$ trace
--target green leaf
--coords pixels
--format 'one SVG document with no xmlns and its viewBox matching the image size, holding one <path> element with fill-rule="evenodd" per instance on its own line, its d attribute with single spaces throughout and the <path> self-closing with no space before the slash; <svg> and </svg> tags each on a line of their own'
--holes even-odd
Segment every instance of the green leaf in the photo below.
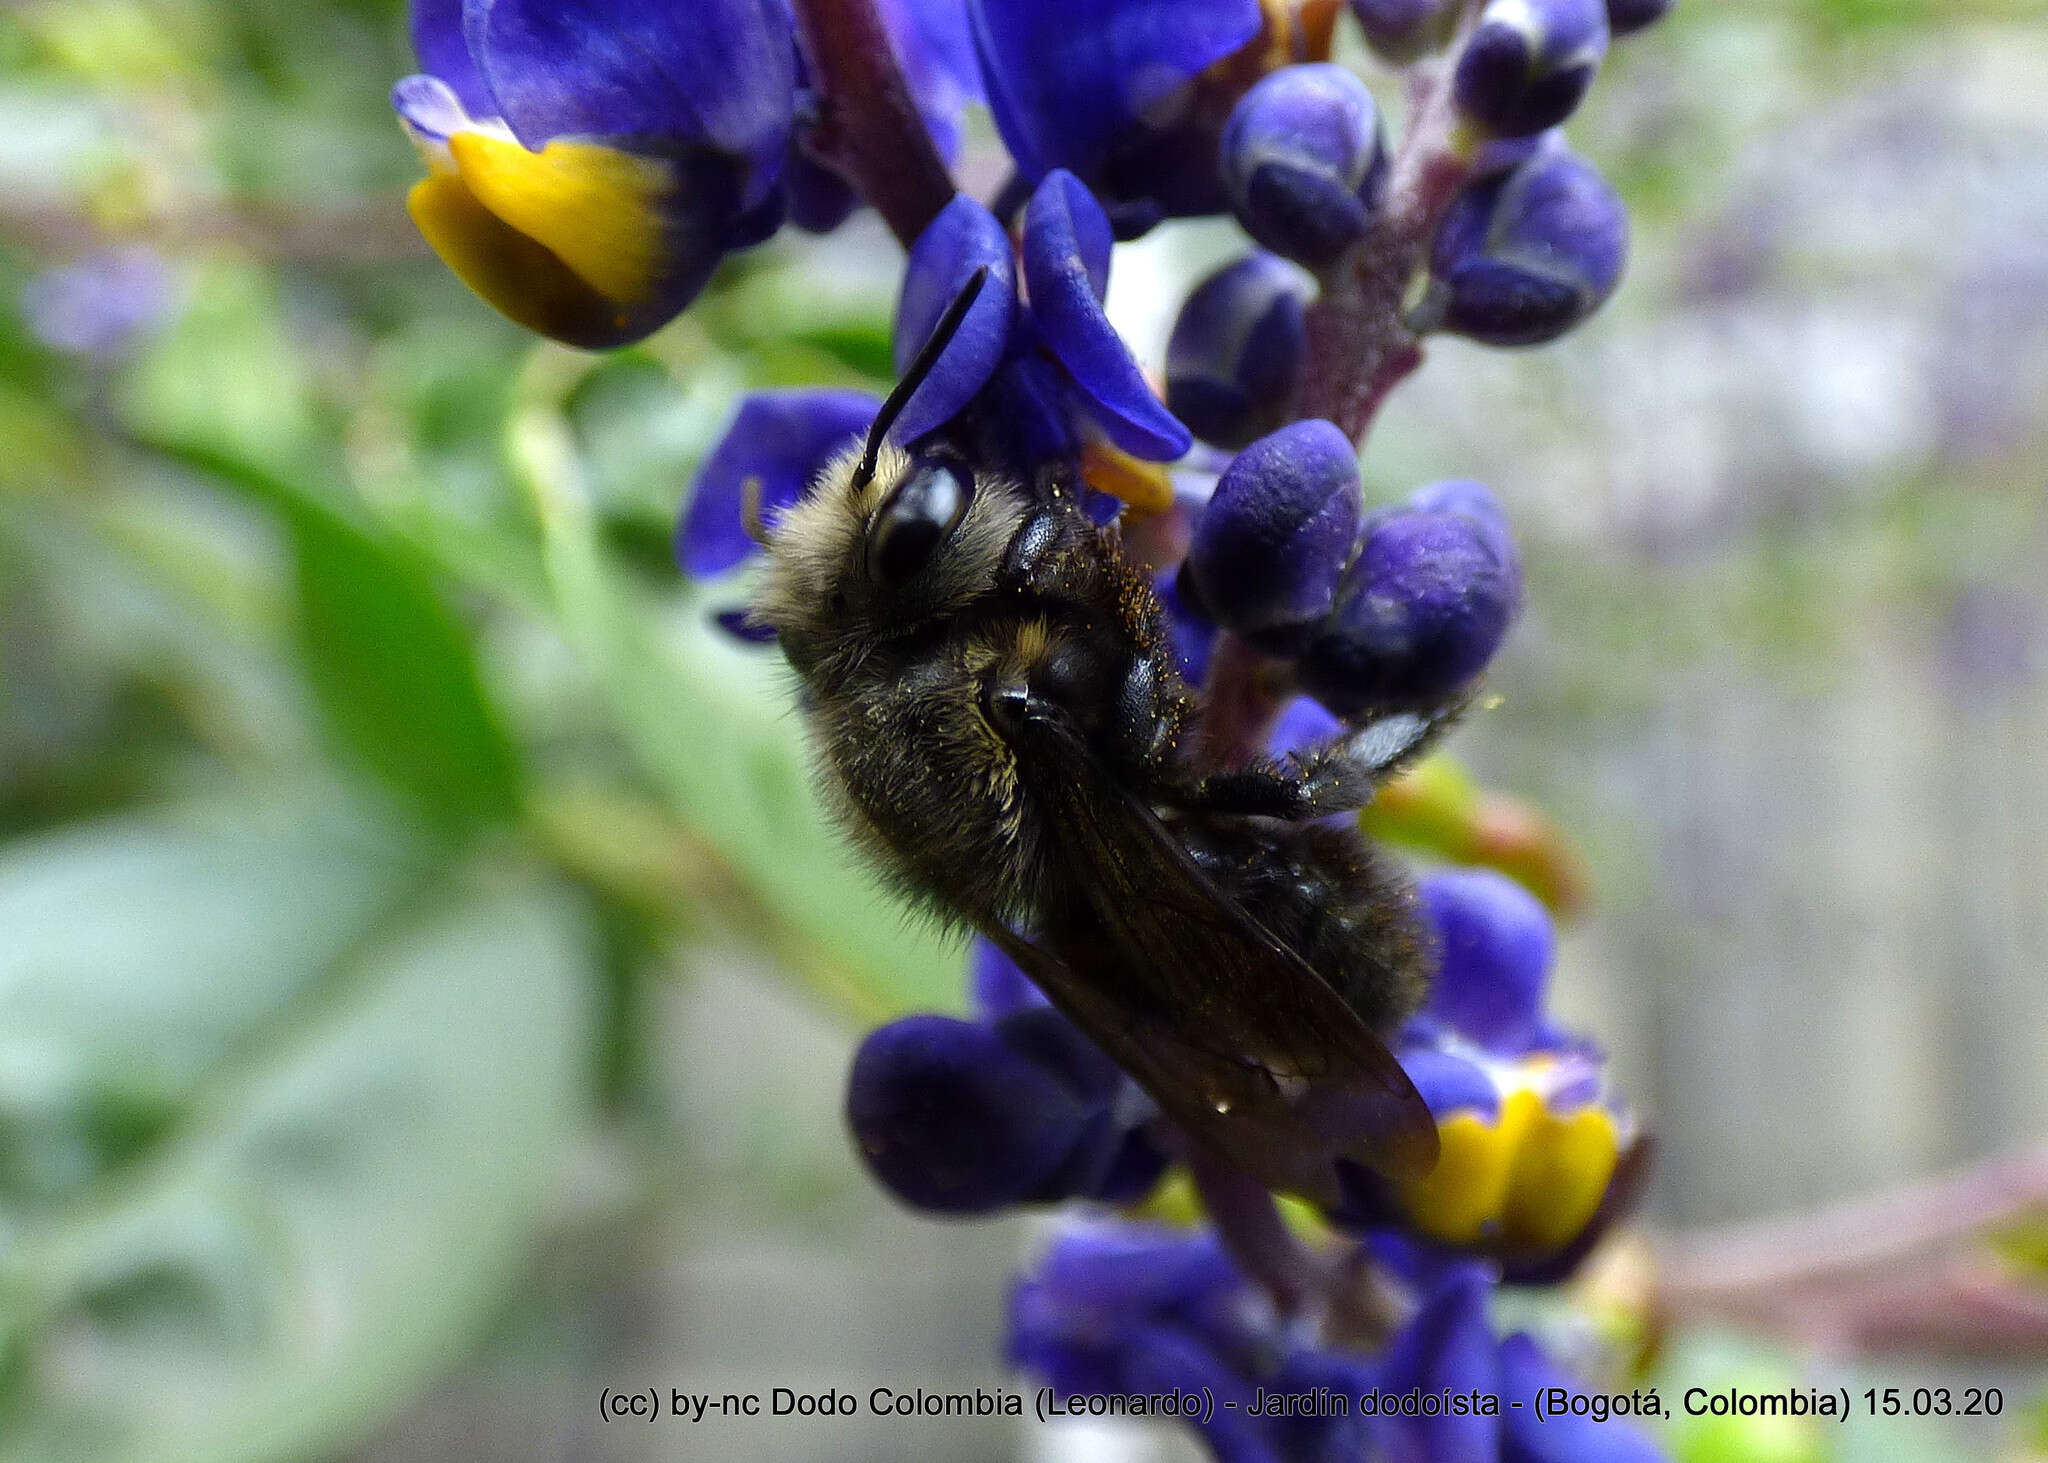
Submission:
<svg viewBox="0 0 2048 1463">
<path fill-rule="evenodd" d="M 151 444 L 167 456 L 219 477 L 280 512 L 291 536 L 297 572 L 298 632 L 308 676 L 332 738 L 343 757 L 381 780 L 401 801 L 435 825 L 457 832 L 516 817 L 522 805 L 522 771 L 514 744 L 484 690 L 468 631 L 444 603 L 430 574 L 407 545 L 348 519 L 310 488 L 225 451 L 177 441 Z"/>
<path fill-rule="evenodd" d="M 515 469 L 533 495 L 542 524 L 548 569 L 565 631 L 595 672 L 622 736 L 683 821 L 707 839 L 765 907 L 777 928 L 756 933 L 777 939 L 825 996 L 862 1019 L 957 1004 L 961 981 L 960 947 L 911 917 L 861 864 L 822 808 L 808 772 L 800 722 L 791 714 L 787 679 L 778 657 L 738 646 L 708 623 L 705 606 L 693 602 L 675 623 L 660 621 L 634 599 L 603 551 L 571 436 L 558 410 L 530 404 L 513 417 L 510 446 Z"/>
<path fill-rule="evenodd" d="M 521 803 L 520 774 L 511 741 L 484 693 L 467 633 L 442 602 L 431 580 L 398 546 L 328 515 L 306 511 L 293 519 L 300 602 L 300 628 L 307 669 L 330 728 L 345 751 L 433 821 L 456 829 L 513 818 Z"/>
<path fill-rule="evenodd" d="M 408 1399 L 475 1336 L 515 1280 L 550 1199 L 562 1150 L 584 1120 L 597 954 L 582 904 L 553 884 L 500 869 L 422 891 L 412 855 L 360 815 L 293 807 L 225 824 L 125 820 L 22 846 L 0 868 L 0 911 L 10 933 L 0 974 L 0 1007 L 13 1015 L 0 1056 L 0 1134 L 39 1143 L 21 1094 L 71 1082 L 72 1096 L 94 1094 L 133 1152 L 74 1155 L 86 1184 L 0 1209 L 0 1463 L 202 1463 L 296 1457 L 340 1446 Z"/>
</svg>

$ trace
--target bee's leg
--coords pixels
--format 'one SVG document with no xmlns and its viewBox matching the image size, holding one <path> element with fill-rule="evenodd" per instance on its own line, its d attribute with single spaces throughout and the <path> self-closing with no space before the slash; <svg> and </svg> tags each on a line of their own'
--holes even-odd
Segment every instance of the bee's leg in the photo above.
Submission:
<svg viewBox="0 0 2048 1463">
<path fill-rule="evenodd" d="M 1377 786 L 1398 768 L 1424 753 L 1459 716 L 1462 701 L 1424 710 L 1386 713 L 1304 752 L 1290 754 L 1287 759 L 1203 777 L 1175 805 L 1191 810 L 1302 821 L 1355 811 L 1368 805 Z"/>
</svg>

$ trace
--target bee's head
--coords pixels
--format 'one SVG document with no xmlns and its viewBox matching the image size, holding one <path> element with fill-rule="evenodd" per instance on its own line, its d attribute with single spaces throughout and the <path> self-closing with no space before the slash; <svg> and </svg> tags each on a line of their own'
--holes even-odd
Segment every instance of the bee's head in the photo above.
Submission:
<svg viewBox="0 0 2048 1463">
<path fill-rule="evenodd" d="M 886 441 L 889 429 L 957 331 L 988 273 L 979 270 L 950 306 L 876 419 L 864 444 L 849 448 L 826 465 L 811 493 L 780 516 L 764 538 L 770 561 L 753 608 L 754 617 L 774 626 L 791 663 L 802 674 L 837 653 L 914 632 L 922 625 L 957 614 L 992 586 L 1011 540 L 1025 520 L 1027 505 L 1022 489 L 1002 478 L 980 474 L 963 453 L 931 439 L 909 452 Z"/>
<path fill-rule="evenodd" d="M 860 474 L 865 453 L 851 448 L 827 466 L 814 490 L 777 520 L 768 545 L 768 564 L 753 610 L 758 618 L 773 625 L 793 666 L 802 674 L 836 652 L 908 635 L 933 622 L 956 616 L 993 587 L 1010 543 L 1026 519 L 1028 503 L 1021 489 L 1003 478 L 981 476 L 964 457 L 943 447 L 912 452 L 885 445 L 874 457 L 872 474 Z"/>
</svg>

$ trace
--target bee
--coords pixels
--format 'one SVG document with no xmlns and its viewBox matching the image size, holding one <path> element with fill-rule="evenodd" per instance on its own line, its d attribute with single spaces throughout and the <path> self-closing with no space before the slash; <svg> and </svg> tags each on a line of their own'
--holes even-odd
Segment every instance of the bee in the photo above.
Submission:
<svg viewBox="0 0 2048 1463">
<path fill-rule="evenodd" d="M 1082 510 L 1074 481 L 1022 482 L 973 450 L 972 434 L 942 429 L 905 449 L 888 441 L 889 428 L 956 331 L 984 276 L 979 274 L 953 303 L 860 444 L 832 459 L 803 499 L 763 525 L 757 497 L 747 505 L 749 529 L 768 550 L 751 617 L 774 630 L 795 676 L 826 793 L 852 836 L 905 896 L 952 927 L 969 926 L 995 943 L 1191 1136 L 1272 1188 L 1334 1203 L 1340 1157 L 1394 1176 L 1425 1174 L 1437 1160 L 1436 1126 L 1384 1039 L 1423 999 L 1431 960 L 1411 885 L 1345 817 L 1444 727 L 1452 711 L 1384 715 L 1298 757 L 1205 771 L 1191 755 L 1200 701 L 1177 670 L 1151 581 Z"/>
</svg>

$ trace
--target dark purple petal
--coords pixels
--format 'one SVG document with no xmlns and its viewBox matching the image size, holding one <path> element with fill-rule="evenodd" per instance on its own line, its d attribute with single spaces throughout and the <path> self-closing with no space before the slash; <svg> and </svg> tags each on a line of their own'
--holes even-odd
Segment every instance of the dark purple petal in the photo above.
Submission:
<svg viewBox="0 0 2048 1463">
<path fill-rule="evenodd" d="M 1608 46 L 1609 32 L 1604 0 L 1491 0 L 1460 55 L 1454 81 L 1457 100 L 1465 115 L 1494 136 L 1528 136 L 1559 125 L 1576 109 L 1595 77 Z"/>
<path fill-rule="evenodd" d="M 1542 903 L 1512 879 L 1488 870 L 1443 870 L 1423 878 L 1418 889 L 1425 914 L 1437 934 L 1440 956 L 1439 970 L 1426 1010 L 1476 1043 L 1507 1053 L 1518 1052 L 1541 1019 L 1556 942 L 1552 922 Z"/>
<path fill-rule="evenodd" d="M 1008 234 L 982 204 L 962 194 L 955 197 L 920 235 L 910 251 L 896 315 L 893 350 L 897 372 L 905 372 L 949 306 L 979 269 L 988 269 L 988 277 L 929 377 L 911 398 L 891 430 L 893 440 L 909 443 L 947 423 L 984 388 L 1009 348 L 1017 312 L 1014 262 Z"/>
<path fill-rule="evenodd" d="M 1448 0 L 1351 0 L 1351 6 L 1371 47 L 1382 56 L 1398 63 L 1407 63 L 1447 44 L 1458 8 Z"/>
<path fill-rule="evenodd" d="M 859 208 L 861 201 L 857 191 L 836 172 L 811 156 L 799 142 L 793 142 L 782 172 L 782 184 L 786 199 L 788 221 L 807 233 L 823 234 L 832 232 Z"/>
<path fill-rule="evenodd" d="M 1169 1166 L 1170 1159 L 1152 1140 L 1147 1130 L 1141 1127 L 1128 1131 L 1103 1174 L 1082 1196 L 1107 1204 L 1122 1205 L 1142 1202 L 1158 1184 Z"/>
<path fill-rule="evenodd" d="M 832 454 L 864 434 L 879 408 L 879 401 L 867 393 L 846 390 L 802 389 L 755 393 L 743 399 L 724 437 L 705 461 L 676 534 L 676 556 L 684 572 L 696 578 L 720 573 L 743 561 L 756 547 L 744 529 L 742 511 L 748 478 L 759 478 L 763 519 L 799 499 Z"/>
<path fill-rule="evenodd" d="M 1076 1100 L 1058 1078 L 985 1027 L 941 1016 L 913 1016 L 871 1032 L 857 1054 L 848 1082 L 847 1117 L 863 1158 L 877 1179 L 901 1200 L 917 1208 L 952 1214 L 985 1213 L 1018 1200 L 1035 1188 L 1076 1146 L 1094 1113 Z"/>
<path fill-rule="evenodd" d="M 1257 251 L 1209 276 L 1190 295 L 1177 318 L 1167 352 L 1167 406 L 1203 441 L 1235 451 L 1284 424 L 1303 384 L 1306 361 L 1306 306 L 1314 291 L 1301 272 L 1273 255 Z"/>
<path fill-rule="evenodd" d="M 1540 1420 L 1529 1405 L 1519 1409 L 1507 1408 L 1503 1418 L 1500 1463 L 1663 1463 L 1667 1455 L 1638 1424 L 1614 1417 L 1596 1423 L 1590 1415 L 1554 1412 Z M 1531 1336 L 1520 1332 L 1509 1335 L 1499 1346 L 1500 1384 L 1506 1397 L 1526 1400 L 1555 1387 L 1580 1397 L 1592 1390 L 1551 1361 Z"/>
<path fill-rule="evenodd" d="M 1431 299 L 1424 304 L 1424 320 L 1433 315 L 1440 327 L 1494 346 L 1538 345 L 1556 338 L 1591 315 L 1612 293 L 1626 259 L 1629 222 L 1624 204 L 1598 171 L 1558 142 L 1543 148 L 1513 171 L 1472 184 L 1454 200 L 1433 244 Z"/>
<path fill-rule="evenodd" d="M 749 209 L 761 200 L 777 177 L 792 126 L 795 89 L 795 51 L 789 17 L 779 0 L 694 0 L 688 5 L 650 5 L 641 0 L 464 0 L 462 30 L 500 113 L 522 143 L 533 149 L 558 136 L 635 140 L 642 152 L 709 146 L 745 163 L 750 178 L 742 202 Z"/>
<path fill-rule="evenodd" d="M 1365 543 L 1338 592 L 1336 607 L 1310 640 L 1300 662 L 1301 686 L 1341 716 L 1352 717 L 1372 709 L 1431 704 L 1458 691 L 1479 675 L 1498 648 L 1520 604 L 1520 561 L 1502 561 L 1498 531 L 1462 513 L 1404 509 L 1380 515 L 1366 527 Z"/>
<path fill-rule="evenodd" d="M 1289 425 L 1252 444 L 1233 460 L 1196 525 L 1187 563 L 1201 606 L 1220 624 L 1280 653 L 1296 643 L 1312 624 L 1330 610 L 1358 536 L 1363 510 L 1355 452 L 1349 439 L 1330 422 L 1314 419 Z"/>
<path fill-rule="evenodd" d="M 441 80 L 452 90 L 465 109 L 474 117 L 496 116 L 496 106 L 463 36 L 463 0 L 413 0 L 410 17 L 411 36 L 415 54 L 423 71 Z"/>
<path fill-rule="evenodd" d="M 1671 10 L 1674 0 L 1605 0 L 1611 34 L 1617 37 L 1633 33 L 1655 23 Z"/>
<path fill-rule="evenodd" d="M 1214 157 L 1170 157 L 1173 123 L 1184 111 L 1189 89 L 1200 72 L 1254 40 L 1264 23 L 1256 0 L 971 0 L 969 13 L 989 104 L 998 128 L 1022 175 L 1035 181 L 1063 167 L 1099 186 L 1110 187 L 1113 175 L 1130 174 L 1131 189 L 1111 189 L 1118 199 L 1144 197 L 1153 190 L 1135 176 L 1144 157 L 1158 176 L 1184 160 L 1193 176 L 1208 175 L 1213 190 Z"/>
<path fill-rule="evenodd" d="M 1347 68 L 1331 64 L 1286 66 L 1262 79 L 1238 102 L 1222 137 L 1222 168 L 1236 218 L 1256 241 L 1278 254 L 1317 269 L 1330 265 L 1367 232 L 1383 191 L 1388 162 L 1378 109 L 1363 82 Z"/>
<path fill-rule="evenodd" d="M 1104 432 L 1124 451 L 1149 461 L 1169 461 L 1184 455 L 1193 442 L 1190 433 L 1157 399 L 1102 307 L 1112 240 L 1108 219 L 1091 193 L 1071 172 L 1055 171 L 1039 186 L 1026 208 L 1023 243 L 1024 268 L 1032 314 L 1049 348 L 1067 370 Z"/>
</svg>

